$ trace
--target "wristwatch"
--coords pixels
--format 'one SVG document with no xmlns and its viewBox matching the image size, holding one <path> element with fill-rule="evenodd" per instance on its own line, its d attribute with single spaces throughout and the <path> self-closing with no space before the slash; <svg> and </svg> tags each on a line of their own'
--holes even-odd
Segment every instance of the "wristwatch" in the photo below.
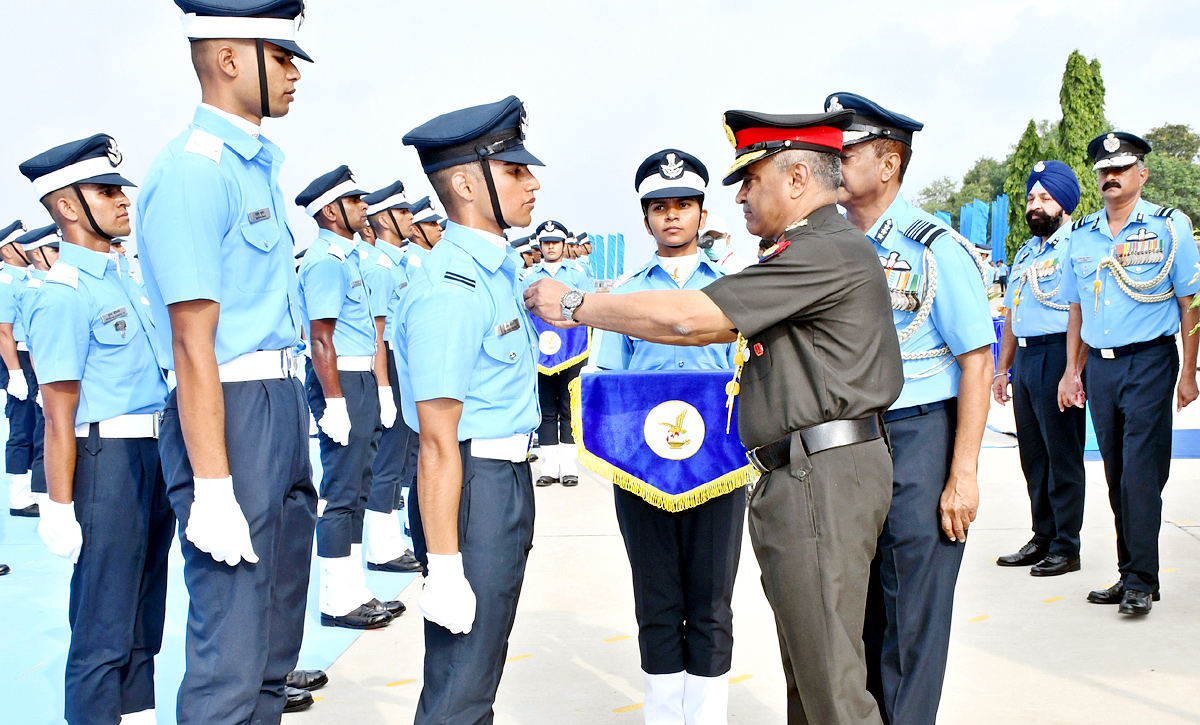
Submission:
<svg viewBox="0 0 1200 725">
<path fill-rule="evenodd" d="M 573 316 L 575 312 L 583 302 L 584 293 L 578 290 L 572 289 L 566 292 L 562 297 L 560 301 L 563 316 L 566 321 L 574 321 Z"/>
</svg>

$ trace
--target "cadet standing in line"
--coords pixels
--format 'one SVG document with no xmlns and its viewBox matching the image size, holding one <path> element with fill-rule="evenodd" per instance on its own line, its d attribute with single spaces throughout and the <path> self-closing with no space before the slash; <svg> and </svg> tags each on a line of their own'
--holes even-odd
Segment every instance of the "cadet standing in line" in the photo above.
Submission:
<svg viewBox="0 0 1200 725">
<path fill-rule="evenodd" d="M 1070 273 L 1068 252 L 1071 215 L 1080 199 L 1079 181 L 1069 166 L 1059 161 L 1039 161 L 1027 179 L 1027 221 L 1034 235 L 1015 255 L 1012 267 L 1012 281 L 1005 296 L 1006 316 L 996 374 L 993 383 L 993 395 L 1001 405 L 1012 399 L 1020 457 L 1030 496 L 1033 538 L 1016 553 L 998 557 L 997 565 L 1011 567 L 1033 565 L 1029 573 L 1035 576 L 1052 576 L 1080 570 L 1080 531 L 1083 521 L 1086 476 L 1084 466 L 1085 410 L 1071 406 L 1064 411 L 1058 408 L 1058 385 L 1066 366 L 1066 334 L 1069 304 L 1065 291 Z"/>
<path fill-rule="evenodd" d="M 366 502 L 371 489 L 371 469 L 382 430 L 381 405 L 393 406 L 392 395 L 386 384 L 386 363 L 381 339 L 383 326 L 376 318 L 376 312 L 386 314 L 385 300 L 371 300 L 373 290 L 381 297 L 385 289 L 372 290 L 366 281 L 369 255 L 362 255 L 353 235 L 366 226 L 366 205 L 349 169 L 344 164 L 312 181 L 294 200 L 318 223 L 318 237 L 305 253 L 299 269 L 300 304 L 311 352 L 306 384 L 309 404 L 320 431 L 322 509 L 317 524 L 317 553 L 320 563 L 320 608 L 322 625 L 369 629 L 385 626 L 405 609 L 401 602 L 379 602 L 366 586 L 361 549 Z"/>
<path fill-rule="evenodd" d="M 407 573 L 421 570 L 414 554 L 405 548 L 398 510 L 404 508 L 403 489 L 408 487 L 416 473 L 417 436 L 400 417 L 383 430 L 372 467 L 372 486 L 365 513 L 364 553 L 370 570 Z M 362 198 L 368 205 L 367 213 L 368 223 L 376 238 L 375 248 L 390 261 L 391 284 L 386 292 L 387 312 L 383 333 L 388 379 L 391 383 L 392 402 L 397 411 L 401 406 L 401 391 L 394 355 L 395 312 L 408 284 L 407 256 L 403 250 L 407 246 L 401 231 L 411 226 L 411 216 L 402 181 L 397 182 Z"/>
<path fill-rule="evenodd" d="M 24 234 L 25 226 L 19 219 L 0 232 L 0 256 L 4 263 L 0 273 L 0 357 L 3 361 L 3 381 L 6 392 L 5 413 L 9 423 L 9 434 L 6 446 L 6 472 L 8 476 L 9 514 L 20 517 L 36 517 L 40 514 L 37 499 L 31 488 L 34 432 L 36 425 L 34 408 L 37 389 L 36 379 L 30 364 L 25 327 L 19 313 L 18 298 L 30 278 L 32 268 L 18 241 Z"/>
<path fill-rule="evenodd" d="M 426 571 L 420 606 L 426 620 L 424 681 L 415 722 L 447 724 L 490 722 L 533 536 L 534 499 L 528 455 L 531 436 L 539 421 L 536 393 L 536 340 L 530 319 L 520 304 L 519 260 L 502 237 L 505 228 L 529 226 L 538 183 L 527 166 L 541 164 L 524 146 L 525 111 L 521 101 L 513 95 L 502 101 L 452 112 L 436 118 L 405 134 L 403 143 L 416 148 L 423 167 L 452 221 L 442 239 L 414 274 L 396 322 L 396 349 L 406 422 L 421 435 L 416 495 L 409 502 L 415 552 Z"/>
<path fill-rule="evenodd" d="M 27 298 L 31 349 L 45 401 L 49 496 L 43 503 L 39 534 L 51 552 L 75 563 L 71 584 L 69 617 L 71 629 L 65 680 L 65 717 L 68 723 L 155 723 L 154 658 L 160 649 L 165 617 L 168 558 L 175 519 L 167 499 L 156 439 L 168 389 L 154 347 L 149 303 L 128 276 L 127 261 L 110 251 L 109 240 L 130 231 L 129 202 L 121 187 L 133 185 L 117 172 L 122 157 L 113 138 L 102 134 L 53 148 L 19 165 L 63 233 L 61 256 L 35 294 Z"/>
<path fill-rule="evenodd" d="M 411 207 L 412 224 L 409 238 L 411 242 L 416 242 L 416 249 L 410 248 L 410 253 L 415 252 L 418 258 L 423 257 L 425 252 L 430 251 L 442 236 L 442 230 L 439 223 L 443 219 L 437 212 L 430 197 L 426 196 L 413 203 Z"/>
<path fill-rule="evenodd" d="M 309 414 L 295 370 L 295 351 L 302 342 L 298 292 L 292 256 L 294 240 L 286 222 L 287 207 L 278 182 L 283 153 L 261 134 L 261 119 L 287 115 L 300 74 L 292 59 L 310 59 L 294 41 L 302 0 L 177 0 L 203 97 L 190 127 L 169 144 L 150 167 L 138 200 L 137 231 L 139 255 L 165 367 L 175 372 L 178 387 L 168 396 L 160 433 L 160 451 L 171 504 L 179 521 L 185 580 L 190 594 L 185 672 L 176 703 L 179 724 L 277 723 L 286 704 L 295 710 L 313 702 L 307 693 L 286 694 L 286 679 L 296 663 L 302 638 L 317 503 L 309 459 Z"/>
<path fill-rule="evenodd" d="M 560 482 L 569 488 L 578 485 L 578 465 L 571 425 L 569 384 L 578 377 L 587 358 L 583 359 L 559 372 L 548 374 L 540 368 L 538 374 L 538 391 L 541 421 L 537 434 L 540 449 L 541 469 L 535 485 L 541 487 Z M 540 224 L 535 233 L 543 254 L 543 261 L 532 268 L 523 278 L 524 288 L 543 278 L 555 279 L 574 289 L 594 292 L 594 283 L 580 264 L 563 259 L 570 233 L 561 223 L 550 220 Z M 559 349 L 544 346 L 539 339 L 539 356 L 552 354 Z M 554 342 L 562 344 L 556 335 Z"/>
<path fill-rule="evenodd" d="M 776 242 L 759 263 L 698 290 L 658 290 L 621 294 L 579 294 L 552 280 L 541 281 L 526 291 L 526 305 L 545 320 L 565 319 L 659 343 L 697 345 L 739 340 L 738 365 L 730 396 L 740 394 L 738 430 L 752 462 L 763 475 L 748 498 L 750 536 L 762 570 L 764 590 L 775 614 L 787 687 L 789 723 L 880 723 L 879 709 L 866 687 L 862 632 L 870 564 L 887 513 L 892 487 L 892 465 L 879 416 L 900 394 L 903 380 L 897 336 L 889 318 L 888 292 L 872 245 L 836 212 L 843 130 L 853 118 L 850 112 L 784 116 L 729 110 L 724 117 L 726 132 L 738 155 L 723 183 L 742 183 L 735 200 L 744 208 L 749 234 Z"/>
<path fill-rule="evenodd" d="M 34 297 L 42 287 L 47 274 L 58 259 L 60 238 L 57 224 L 53 223 L 44 227 L 30 231 L 17 240 L 30 261 L 30 276 L 24 288 L 19 291 L 17 298 L 17 312 L 27 333 L 31 362 L 34 358 L 30 342 L 33 336 L 29 317 Z M 48 494 L 44 457 L 45 422 L 39 385 L 33 396 L 34 425 L 31 445 L 30 488 L 40 504 Z"/>
<path fill-rule="evenodd" d="M 733 637 L 731 600 L 741 551 L 746 495 L 740 488 L 710 497 L 682 511 L 666 511 L 618 485 L 614 487 L 616 513 L 632 571 L 641 660 L 646 690 L 644 713 L 646 725 L 674 724 L 707 725 L 727 722 L 728 674 L 732 660 Z M 666 149 L 648 157 L 637 170 L 634 186 L 641 198 L 645 226 L 657 244 L 657 253 L 643 268 L 624 278 L 611 291 L 624 294 L 647 290 L 701 289 L 729 272 L 698 249 L 698 237 L 708 218 L 703 206 L 708 178 L 707 169 L 696 157 L 675 149 Z M 700 347 L 662 345 L 608 332 L 595 356 L 599 369 L 677 371 L 730 369 L 737 347 L 721 343 Z"/>
<path fill-rule="evenodd" d="M 856 115 L 846 132 L 842 154 L 843 184 L 837 197 L 851 223 L 872 240 L 890 290 L 894 322 L 904 362 L 904 391 L 884 415 L 892 448 L 894 484 L 891 507 L 878 546 L 864 636 L 868 654 L 869 682 L 886 723 L 934 725 L 947 662 L 954 590 L 965 545 L 966 532 L 978 509 L 977 464 L 990 398 L 994 328 L 980 270 L 954 230 L 905 200 L 900 190 L 911 155 L 912 136 L 924 125 L 855 94 L 840 93 L 827 97 L 826 110 L 851 110 Z"/>
<path fill-rule="evenodd" d="M 1197 336 L 1191 332 L 1200 318 L 1200 311 L 1188 308 L 1200 286 L 1196 278 L 1200 259 L 1187 215 L 1173 208 L 1156 206 L 1140 197 L 1148 176 L 1143 157 L 1152 150 L 1146 141 L 1129 133 L 1111 132 L 1097 137 L 1088 146 L 1105 206 L 1072 225 L 1069 249 L 1071 269 L 1064 292 L 1070 302 L 1066 368 L 1058 390 L 1059 407 L 1084 406 L 1082 372 L 1087 362 L 1086 393 L 1104 466 L 1116 526 L 1119 581 L 1107 588 L 1089 592 L 1088 602 L 1119 605 L 1120 614 L 1146 615 L 1159 597 L 1159 535 L 1162 513 L 1162 493 L 1171 469 L 1172 390 L 1178 377 L 1175 405 L 1176 412 L 1196 400 Z M 1175 336 L 1183 328 L 1181 367 Z M 1080 345 L 1087 345 L 1087 360 Z"/>
</svg>

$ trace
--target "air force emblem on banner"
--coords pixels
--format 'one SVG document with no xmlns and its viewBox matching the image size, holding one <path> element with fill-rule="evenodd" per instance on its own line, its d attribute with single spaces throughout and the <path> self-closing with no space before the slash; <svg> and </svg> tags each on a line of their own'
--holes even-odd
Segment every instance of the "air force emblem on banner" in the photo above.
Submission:
<svg viewBox="0 0 1200 725">
<path fill-rule="evenodd" d="M 705 435 L 705 427 L 703 418 L 697 409 L 690 404 L 677 400 L 672 400 L 663 403 L 652 409 L 645 419 L 643 432 L 646 443 L 655 454 L 662 458 L 675 461 L 687 459 L 694 455 L 702 446 Z"/>
<path fill-rule="evenodd" d="M 562 348 L 562 339 L 555 331 L 549 330 L 545 330 L 539 336 L 538 343 L 540 352 L 548 356 L 556 354 Z"/>
</svg>

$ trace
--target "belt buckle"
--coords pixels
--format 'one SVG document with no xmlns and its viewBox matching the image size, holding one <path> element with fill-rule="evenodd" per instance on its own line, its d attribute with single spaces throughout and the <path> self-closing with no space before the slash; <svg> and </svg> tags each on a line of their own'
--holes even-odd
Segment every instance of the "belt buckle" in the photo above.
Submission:
<svg viewBox="0 0 1200 725">
<path fill-rule="evenodd" d="M 760 461 L 757 456 L 758 447 L 747 451 L 746 456 L 753 467 L 762 475 L 769 473 L 769 471 Z"/>
<path fill-rule="evenodd" d="M 1109 348 L 1107 349 L 1101 349 L 1100 351 L 1102 359 L 1115 359 L 1116 355 L 1114 349 Z"/>
<path fill-rule="evenodd" d="M 1020 338 L 1017 338 L 1018 344 L 1018 346 L 1023 348 L 1028 346 L 1027 345 L 1027 338 L 1022 337 L 1018 337 Z"/>
</svg>

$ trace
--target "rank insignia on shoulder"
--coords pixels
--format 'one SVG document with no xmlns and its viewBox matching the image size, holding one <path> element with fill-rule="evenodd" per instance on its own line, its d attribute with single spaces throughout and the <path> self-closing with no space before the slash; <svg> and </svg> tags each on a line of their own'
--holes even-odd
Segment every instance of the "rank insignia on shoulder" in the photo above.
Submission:
<svg viewBox="0 0 1200 725">
<path fill-rule="evenodd" d="M 1071 231 L 1077 230 L 1081 228 L 1085 225 L 1087 221 L 1086 216 L 1074 222 L 1071 227 Z"/>
<path fill-rule="evenodd" d="M 790 242 L 786 240 L 775 244 L 767 249 L 759 260 L 759 264 L 765 262 L 777 256 L 789 246 Z"/>
<path fill-rule="evenodd" d="M 271 218 L 271 212 L 270 208 L 263 208 L 249 213 L 248 216 L 250 223 L 255 223 L 261 221 L 266 220 Z"/>
<path fill-rule="evenodd" d="M 448 270 L 444 275 L 444 280 L 448 282 L 452 282 L 471 289 L 475 288 L 476 284 L 474 280 L 468 277 Z"/>
<path fill-rule="evenodd" d="M 1167 217 L 1171 215 L 1177 209 L 1169 207 L 1162 206 L 1164 207 L 1160 207 L 1153 212 L 1153 216 L 1162 217 Z"/>
<path fill-rule="evenodd" d="M 893 227 L 893 223 L 891 219 L 887 219 L 877 232 L 874 238 L 876 242 L 882 243 L 882 242 L 888 235 Z"/>
</svg>

